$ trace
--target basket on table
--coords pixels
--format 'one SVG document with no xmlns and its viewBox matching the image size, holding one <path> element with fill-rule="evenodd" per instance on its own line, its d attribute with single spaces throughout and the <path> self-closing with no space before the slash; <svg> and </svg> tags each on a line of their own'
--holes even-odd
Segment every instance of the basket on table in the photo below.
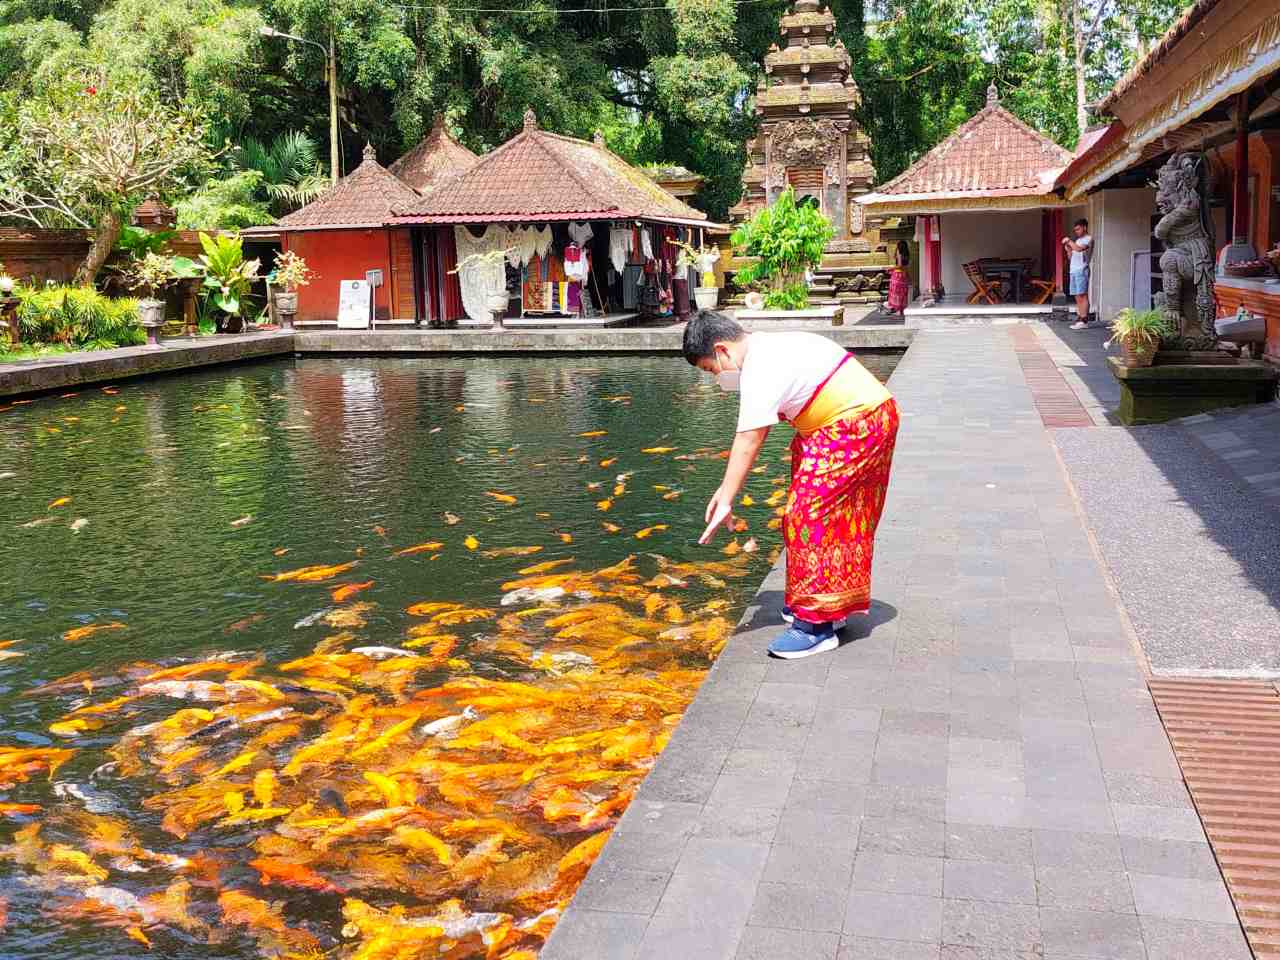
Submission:
<svg viewBox="0 0 1280 960">
<path fill-rule="evenodd" d="M 1261 276 L 1270 272 L 1271 267 L 1268 261 L 1263 259 L 1231 262 L 1224 264 L 1224 273 L 1228 276 L 1239 278 L 1249 278 Z"/>
</svg>

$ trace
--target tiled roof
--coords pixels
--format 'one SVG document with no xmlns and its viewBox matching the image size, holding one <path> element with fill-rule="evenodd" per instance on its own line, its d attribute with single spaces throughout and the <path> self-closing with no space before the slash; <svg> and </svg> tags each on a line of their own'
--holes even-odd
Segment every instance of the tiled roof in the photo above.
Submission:
<svg viewBox="0 0 1280 960">
<path fill-rule="evenodd" d="M 442 114 L 437 119 L 430 133 L 415 147 L 390 165 L 388 170 L 419 193 L 424 194 L 444 180 L 462 173 L 474 166 L 478 159 L 477 155 L 455 140 L 444 127 Z"/>
<path fill-rule="evenodd" d="M 1045 194 L 1052 191 L 1055 177 L 1073 159 L 1070 152 L 1016 118 L 1000 105 L 993 86 L 988 92 L 988 104 L 903 173 L 876 189 L 876 199 L 891 200 L 898 195 L 920 196 L 929 194 L 1009 196 Z"/>
<path fill-rule="evenodd" d="M 366 146 L 361 164 L 309 204 L 280 219 L 278 226 L 281 230 L 307 230 L 332 228 L 382 227 L 393 209 L 414 203 L 419 199 L 416 193 L 378 163 L 372 147 Z"/>
<path fill-rule="evenodd" d="M 587 219 L 629 219 L 640 218 L 706 221 L 706 215 L 683 203 L 608 150 L 600 139 L 593 143 L 538 130 L 531 111 L 526 116 L 524 131 L 481 158 L 469 171 L 439 185 L 426 196 L 397 206 L 395 213 L 400 222 L 466 223 Z"/>
</svg>

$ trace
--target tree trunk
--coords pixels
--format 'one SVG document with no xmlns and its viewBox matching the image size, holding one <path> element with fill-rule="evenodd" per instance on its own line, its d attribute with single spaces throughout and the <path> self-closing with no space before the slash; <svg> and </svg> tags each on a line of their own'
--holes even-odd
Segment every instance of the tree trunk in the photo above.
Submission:
<svg viewBox="0 0 1280 960">
<path fill-rule="evenodd" d="M 1085 67 L 1084 56 L 1085 39 L 1082 21 L 1083 14 L 1082 0 L 1072 0 L 1072 17 L 1077 124 L 1078 128 L 1078 136 L 1083 137 L 1087 128 L 1088 120 L 1086 105 Z"/>
<path fill-rule="evenodd" d="M 108 208 L 103 216 L 85 259 L 77 270 L 73 282 L 79 286 L 88 286 L 93 284 L 99 271 L 110 255 L 121 233 L 123 225 L 123 217 L 115 208 Z"/>
</svg>

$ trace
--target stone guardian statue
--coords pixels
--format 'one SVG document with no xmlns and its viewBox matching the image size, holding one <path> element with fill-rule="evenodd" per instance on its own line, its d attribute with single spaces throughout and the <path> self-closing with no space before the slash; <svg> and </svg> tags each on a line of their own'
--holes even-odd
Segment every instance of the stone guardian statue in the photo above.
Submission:
<svg viewBox="0 0 1280 960">
<path fill-rule="evenodd" d="M 1206 347 L 1216 343 L 1214 287 L 1214 240 L 1207 202 L 1206 166 L 1202 157 L 1191 153 L 1176 153 L 1158 171 L 1156 205 L 1162 216 L 1154 228 L 1154 235 L 1166 245 L 1159 262 L 1163 278 L 1163 294 L 1157 294 L 1157 305 L 1163 309 L 1176 336 L 1207 342 Z"/>
</svg>

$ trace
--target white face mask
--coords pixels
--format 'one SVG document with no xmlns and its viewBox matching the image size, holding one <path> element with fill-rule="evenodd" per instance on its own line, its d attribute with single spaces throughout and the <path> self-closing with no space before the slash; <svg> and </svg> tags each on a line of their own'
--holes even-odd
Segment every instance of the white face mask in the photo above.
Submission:
<svg viewBox="0 0 1280 960">
<path fill-rule="evenodd" d="M 716 380 L 721 389 L 726 392 L 737 392 L 740 388 L 740 382 L 741 374 L 740 370 L 727 370 L 723 369 L 723 362 L 721 362 L 721 371 L 716 374 Z"/>
</svg>

